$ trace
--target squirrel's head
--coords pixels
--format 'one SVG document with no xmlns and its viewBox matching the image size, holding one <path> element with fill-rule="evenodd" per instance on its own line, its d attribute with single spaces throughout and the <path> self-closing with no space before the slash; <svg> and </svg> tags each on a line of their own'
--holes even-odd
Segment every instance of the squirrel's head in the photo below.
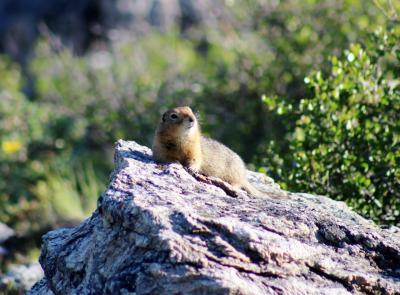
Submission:
<svg viewBox="0 0 400 295">
<path fill-rule="evenodd" d="M 173 109 L 168 110 L 162 115 L 158 130 L 160 132 L 166 131 L 171 132 L 178 135 L 191 134 L 191 132 L 198 128 L 198 122 L 196 117 L 190 107 L 185 106 L 183 107 L 177 107 Z"/>
</svg>

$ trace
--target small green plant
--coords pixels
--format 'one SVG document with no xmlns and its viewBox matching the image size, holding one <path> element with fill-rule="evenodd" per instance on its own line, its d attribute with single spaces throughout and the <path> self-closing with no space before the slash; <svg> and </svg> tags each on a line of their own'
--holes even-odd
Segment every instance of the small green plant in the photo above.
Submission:
<svg viewBox="0 0 400 295">
<path fill-rule="evenodd" d="M 54 222 L 63 220 L 68 221 L 79 221 L 90 215 L 96 207 L 97 198 L 105 189 L 105 180 L 97 176 L 94 170 L 92 163 L 81 165 L 77 165 L 77 167 L 70 167 L 62 173 L 56 170 L 52 169 L 45 181 L 44 180 L 37 182 L 35 193 L 41 201 L 49 207 L 47 211 L 53 214 L 52 218 Z"/>
</svg>

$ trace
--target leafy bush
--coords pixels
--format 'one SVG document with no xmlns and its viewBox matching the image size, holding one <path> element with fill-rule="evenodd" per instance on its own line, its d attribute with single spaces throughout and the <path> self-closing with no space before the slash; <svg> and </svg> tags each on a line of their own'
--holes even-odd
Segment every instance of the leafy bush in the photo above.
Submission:
<svg viewBox="0 0 400 295">
<path fill-rule="evenodd" d="M 294 121 L 295 126 L 287 136 L 288 148 L 280 157 L 270 152 L 271 158 L 264 158 L 266 166 L 271 166 L 274 172 L 290 189 L 312 191 L 346 201 L 360 213 L 381 222 L 388 223 L 400 223 L 400 217 L 400 51 L 400 28 L 396 22 L 396 26 L 390 26 L 388 30 L 378 30 L 373 36 L 367 47 L 356 44 L 345 51 L 344 59 L 331 58 L 331 71 L 326 78 L 320 72 L 316 72 L 304 80 L 312 92 L 310 98 L 301 100 L 299 105 L 290 104 L 277 98 L 264 98 L 265 103 L 271 108 L 281 114 L 283 120 Z"/>
<path fill-rule="evenodd" d="M 284 1 L 245 1 L 234 5 L 233 9 L 246 21 L 248 26 L 255 28 L 259 36 L 263 38 L 270 54 L 268 59 L 263 62 L 268 64 L 262 77 L 262 82 L 265 86 L 266 94 L 274 94 L 292 102 L 304 97 L 306 88 L 302 82 L 305 75 L 311 70 L 318 70 L 325 72 L 329 70 L 327 57 L 332 55 L 339 56 L 350 43 L 363 41 L 370 31 L 385 23 L 385 17 L 372 1 L 346 0 L 337 1 L 325 0 L 321 1 L 309 0 L 288 0 Z"/>
</svg>

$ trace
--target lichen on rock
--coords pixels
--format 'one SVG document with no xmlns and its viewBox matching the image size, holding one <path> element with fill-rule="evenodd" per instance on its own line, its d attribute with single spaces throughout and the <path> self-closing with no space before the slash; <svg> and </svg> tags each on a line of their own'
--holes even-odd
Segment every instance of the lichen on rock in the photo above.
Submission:
<svg viewBox="0 0 400 295">
<path fill-rule="evenodd" d="M 198 181 L 179 164 L 158 164 L 153 161 L 150 149 L 135 143 L 119 140 L 116 145 L 115 166 L 108 188 L 99 199 L 98 207 L 91 217 L 75 228 L 55 230 L 44 235 L 40 261 L 46 276 L 31 289 L 30 294 L 306 294 L 400 294 L 400 235 L 378 227 L 350 210 L 344 203 L 334 201 L 326 197 L 300 193 L 288 193 L 283 191 L 271 180 L 257 173 L 249 173 L 249 181 L 258 188 L 271 196 L 288 195 L 287 199 L 265 198 L 254 198 L 241 191 L 233 198 L 220 187 Z"/>
</svg>

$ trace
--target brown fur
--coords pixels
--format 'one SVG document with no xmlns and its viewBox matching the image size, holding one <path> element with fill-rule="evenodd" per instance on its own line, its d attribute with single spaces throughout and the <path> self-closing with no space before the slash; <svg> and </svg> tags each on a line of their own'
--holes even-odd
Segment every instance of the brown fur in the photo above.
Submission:
<svg viewBox="0 0 400 295">
<path fill-rule="evenodd" d="M 199 125 L 195 116 L 189 107 L 177 107 L 164 113 L 159 124 L 155 135 L 152 149 L 155 160 L 161 162 L 179 162 L 183 165 L 203 174 L 207 176 L 217 177 L 229 183 L 235 187 L 244 189 L 251 194 L 258 195 L 261 193 L 248 183 L 246 176 L 246 170 L 245 165 L 240 157 L 226 146 L 212 139 L 202 136 Z"/>
</svg>

